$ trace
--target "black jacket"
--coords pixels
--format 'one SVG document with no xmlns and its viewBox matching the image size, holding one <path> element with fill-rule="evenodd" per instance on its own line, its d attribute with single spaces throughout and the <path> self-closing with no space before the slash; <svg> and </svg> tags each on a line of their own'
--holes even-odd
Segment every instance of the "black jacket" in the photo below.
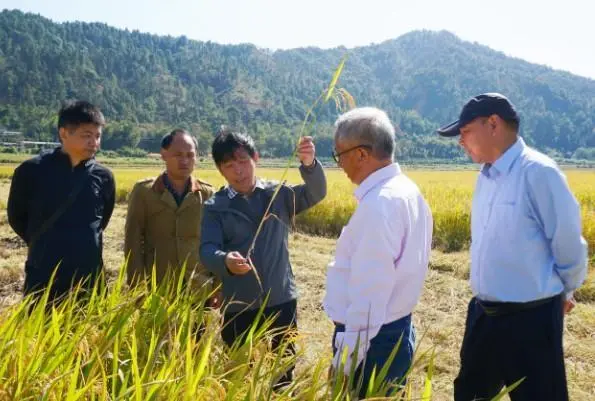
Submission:
<svg viewBox="0 0 595 401">
<path fill-rule="evenodd" d="M 14 230 L 29 246 L 28 258 L 25 267 L 25 293 L 46 287 L 55 268 L 59 264 L 53 288 L 59 294 L 67 291 L 71 284 L 90 277 L 89 283 L 93 282 L 102 267 L 102 235 L 111 217 L 115 201 L 115 184 L 112 172 L 92 159 L 82 162 L 73 168 L 69 158 L 59 147 L 52 151 L 26 161 L 15 169 L 10 190 L 7 209 L 9 223 Z M 82 185 L 81 189 L 73 203 L 43 234 L 37 236 L 38 230 L 66 200 L 70 194 L 78 185 Z M 32 236 L 37 237 L 35 243 L 31 244 Z"/>
</svg>

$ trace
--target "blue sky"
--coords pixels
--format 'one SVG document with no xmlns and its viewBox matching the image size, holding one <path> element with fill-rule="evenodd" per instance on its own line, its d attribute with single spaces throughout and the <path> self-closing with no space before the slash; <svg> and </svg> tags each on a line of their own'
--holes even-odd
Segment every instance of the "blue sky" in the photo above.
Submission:
<svg viewBox="0 0 595 401">
<path fill-rule="evenodd" d="M 117 0 L 86 1 L 74 0 L 0 0 L 0 9 L 18 9 L 40 14 L 58 22 L 78 20 L 92 22 L 103 22 L 116 27 L 174 36 L 184 35 L 193 39 L 223 43 L 252 43 L 258 46 L 272 49 L 311 46 L 326 48 L 342 45 L 349 47 L 360 46 L 395 38 L 409 31 L 423 29 L 451 31 L 463 39 L 483 44 L 512 56 L 595 79 L 595 0 L 504 0 L 485 2 L 474 0 L 367 0 L 363 1 L 343 0 Z"/>
</svg>

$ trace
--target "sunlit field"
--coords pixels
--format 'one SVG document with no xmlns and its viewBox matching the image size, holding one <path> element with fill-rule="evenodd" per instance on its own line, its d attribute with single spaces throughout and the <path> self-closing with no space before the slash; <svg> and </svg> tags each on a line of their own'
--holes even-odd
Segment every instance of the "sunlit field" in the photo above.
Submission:
<svg viewBox="0 0 595 401">
<path fill-rule="evenodd" d="M 193 294 L 176 293 L 176 288 L 163 288 L 145 293 L 131 292 L 117 279 L 124 261 L 122 247 L 127 195 L 136 181 L 160 173 L 158 167 L 138 168 L 115 167 L 118 205 L 106 234 L 105 247 L 106 271 L 111 284 L 107 292 L 92 299 L 84 312 L 67 302 L 60 310 L 48 315 L 39 310 L 26 319 L 25 304 L 21 302 L 22 268 L 27 250 L 9 228 L 4 209 L 0 214 L 0 378 L 0 400 L 168 400 L 172 399 L 213 400 L 315 400 L 348 399 L 339 387 L 327 381 L 332 326 L 319 306 L 324 292 L 325 267 L 332 257 L 336 237 L 354 209 L 353 187 L 339 169 L 327 169 L 328 196 L 321 204 L 297 218 L 295 231 L 290 237 L 290 251 L 300 295 L 299 306 L 298 366 L 295 386 L 282 393 L 273 393 L 270 387 L 287 362 L 265 348 L 265 332 L 255 332 L 252 344 L 239 349 L 225 352 L 219 336 L 218 314 L 205 311 Z M 405 172 L 418 184 L 430 204 L 435 221 L 434 250 L 423 296 L 414 316 L 420 339 L 416 362 L 406 389 L 408 399 L 417 399 L 446 400 L 452 400 L 452 383 L 458 368 L 458 348 L 462 339 L 466 304 L 470 296 L 467 282 L 470 211 L 471 198 L 477 171 L 457 171 L 418 170 L 404 168 Z M 595 398 L 595 273 L 591 264 L 589 280 L 576 294 L 580 304 L 566 319 L 565 342 L 568 380 L 572 400 L 587 401 Z M 593 261 L 595 246 L 595 172 L 591 170 L 566 170 L 569 183 L 582 208 L 584 231 Z M 0 210 L 5 208 L 13 165 L 0 166 Z M 225 183 L 216 170 L 198 169 L 195 176 L 219 189 Z M 262 178 L 277 180 L 282 176 L 282 169 L 262 168 L 258 172 Z M 202 320 L 207 326 L 206 334 L 200 339 L 195 336 L 194 326 Z M 289 175 L 288 182 L 294 184 L 302 182 L 295 168 Z M 378 388 L 372 388 L 369 395 L 379 394 Z"/>
<path fill-rule="evenodd" d="M 470 213 L 472 193 L 477 175 L 477 171 L 467 170 L 448 170 L 448 171 L 404 169 L 405 173 L 417 183 L 430 205 L 434 220 L 433 248 L 447 252 L 454 252 L 467 249 L 470 241 Z M 356 205 L 355 199 L 352 194 L 354 187 L 340 170 L 333 168 L 326 169 L 328 184 L 328 193 L 326 198 L 318 205 L 296 218 L 296 229 L 304 233 L 330 237 L 338 237 L 342 227 L 346 224 Z M 583 232 L 589 246 L 590 258 L 595 254 L 595 171 L 575 169 L 566 171 L 569 184 L 582 208 Z M 115 174 L 117 190 L 116 198 L 118 203 L 125 203 L 134 183 L 139 180 L 159 174 L 161 170 L 157 167 L 145 168 L 128 168 L 118 167 L 113 170 Z M 214 169 L 200 169 L 195 171 L 195 176 L 219 189 L 225 182 L 221 175 Z M 278 181 L 282 177 L 283 169 L 265 168 L 258 170 L 258 175 L 265 179 Z M 287 177 L 288 184 L 302 183 L 299 171 L 296 167 L 290 171 Z M 0 166 L 0 177 L 11 177 L 14 166 Z"/>
<path fill-rule="evenodd" d="M 477 175 L 476 171 L 465 170 L 459 171 L 414 170 L 404 171 L 418 184 L 431 207 L 435 223 L 434 246 L 447 252 L 465 249 L 469 245 L 470 233 L 470 210 L 472 193 Z M 327 169 L 328 194 L 324 201 L 296 219 L 297 228 L 302 232 L 333 237 L 338 235 L 342 227 L 346 224 L 356 205 L 352 192 L 354 187 L 339 169 Z M 595 251 L 595 170 L 576 170 L 566 171 L 569 183 L 582 208 L 584 234 L 587 239 L 591 253 Z M 130 191 L 135 182 L 144 178 L 154 176 L 160 172 L 159 168 L 139 169 L 117 168 L 114 170 L 117 183 L 117 202 L 125 202 Z M 226 183 L 215 169 L 205 169 L 196 171 L 195 176 L 211 184 L 217 189 Z M 278 181 L 282 175 L 282 169 L 262 169 L 258 171 L 260 177 Z M 292 169 L 288 176 L 288 183 L 295 184 L 302 182 L 297 169 Z M 0 177 L 12 175 L 12 167 L 0 166 Z"/>
</svg>

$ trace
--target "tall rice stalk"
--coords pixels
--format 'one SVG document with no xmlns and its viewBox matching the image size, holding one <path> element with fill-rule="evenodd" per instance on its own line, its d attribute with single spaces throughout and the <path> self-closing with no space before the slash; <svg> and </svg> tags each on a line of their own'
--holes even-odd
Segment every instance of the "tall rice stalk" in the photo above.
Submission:
<svg viewBox="0 0 595 401">
<path fill-rule="evenodd" d="M 303 137 L 307 127 L 311 120 L 317 107 L 322 104 L 326 104 L 330 99 L 334 99 L 337 109 L 341 110 L 347 107 L 351 108 L 355 106 L 354 98 L 350 95 L 348 91 L 342 88 L 337 88 L 337 84 L 346 62 L 346 57 L 343 58 L 333 73 L 330 83 L 322 92 L 309 108 L 301 125 L 294 150 L 288 159 L 279 181 L 267 206 L 264 214 L 258 226 L 255 234 L 247 253 L 246 257 L 251 267 L 262 290 L 263 288 L 258 272 L 251 259 L 251 255 L 253 254 L 257 239 L 262 229 L 264 224 L 270 217 L 275 217 L 270 214 L 270 209 L 282 186 L 286 181 L 287 175 L 292 163 L 296 158 L 301 138 Z M 295 212 L 292 217 L 295 218 Z"/>
</svg>

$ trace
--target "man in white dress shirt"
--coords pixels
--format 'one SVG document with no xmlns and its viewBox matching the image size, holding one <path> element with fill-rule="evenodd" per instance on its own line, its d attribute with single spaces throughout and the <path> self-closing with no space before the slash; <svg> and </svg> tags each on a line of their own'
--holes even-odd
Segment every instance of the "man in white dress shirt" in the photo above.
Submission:
<svg viewBox="0 0 595 401">
<path fill-rule="evenodd" d="M 375 108 L 357 108 L 342 115 L 335 124 L 335 150 L 332 156 L 352 182 L 358 185 L 354 194 L 358 201 L 357 208 L 338 239 L 335 257 L 328 267 L 324 309 L 335 325 L 333 340 L 333 371 L 338 371 L 342 353 L 347 352 L 347 360 L 342 370 L 347 376 L 355 366 L 355 384 L 364 376 L 358 394 L 364 398 L 373 369 L 377 375 L 389 358 L 391 352 L 401 339 L 401 343 L 385 380 L 396 386 L 403 384 L 413 356 L 415 336 L 411 315 L 420 297 L 428 266 L 433 226 L 431 211 L 416 185 L 402 172 L 398 163 L 394 162 L 395 130 L 385 112 Z"/>
</svg>

